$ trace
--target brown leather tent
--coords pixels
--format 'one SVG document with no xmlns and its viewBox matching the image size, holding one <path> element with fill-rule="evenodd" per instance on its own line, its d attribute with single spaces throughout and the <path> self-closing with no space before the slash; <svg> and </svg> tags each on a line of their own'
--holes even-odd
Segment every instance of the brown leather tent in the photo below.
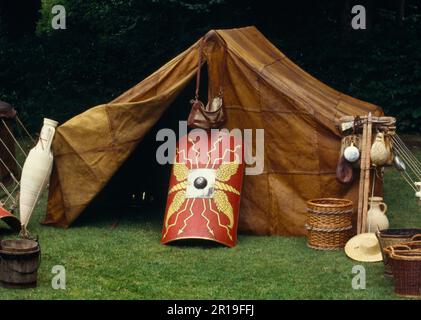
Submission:
<svg viewBox="0 0 421 320">
<path fill-rule="evenodd" d="M 346 197 L 356 201 L 358 181 L 350 186 L 343 186 L 336 181 L 335 172 L 340 146 L 340 136 L 335 126 L 335 119 L 345 115 L 362 115 L 370 112 L 379 116 L 383 114 L 381 107 L 358 100 L 334 90 L 311 76 L 292 62 L 272 44 L 254 27 L 210 31 L 206 36 L 204 51 L 208 66 L 210 97 L 218 90 L 211 85 L 219 82 L 219 67 L 223 54 L 223 45 L 227 50 L 227 70 L 225 74 L 224 100 L 228 116 L 227 128 L 265 129 L 265 166 L 263 175 L 245 176 L 241 207 L 239 231 L 262 235 L 304 235 L 305 231 L 306 200 L 317 197 Z M 141 82 L 111 102 L 94 107 L 66 122 L 58 128 L 53 145 L 55 160 L 51 181 L 47 215 L 43 223 L 68 228 L 104 187 L 128 157 L 189 82 L 193 80 L 197 67 L 199 41 L 196 43 Z"/>
</svg>

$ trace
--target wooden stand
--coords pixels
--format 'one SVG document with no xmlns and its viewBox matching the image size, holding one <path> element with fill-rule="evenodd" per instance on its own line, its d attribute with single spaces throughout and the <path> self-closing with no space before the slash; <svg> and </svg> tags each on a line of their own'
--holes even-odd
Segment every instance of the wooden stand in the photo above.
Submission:
<svg viewBox="0 0 421 320">
<path fill-rule="evenodd" d="M 368 123 L 367 125 L 366 121 L 363 125 L 363 130 L 361 147 L 360 172 L 359 186 L 358 201 L 358 205 L 357 228 L 357 234 L 360 234 L 362 229 L 362 223 L 361 225 L 362 219 L 363 204 L 364 190 L 364 186 L 365 170 L 366 156 L 367 128 Z"/>
<path fill-rule="evenodd" d="M 370 156 L 372 142 L 373 126 L 376 131 L 382 131 L 391 133 L 395 131 L 396 118 L 390 117 L 372 117 L 371 112 L 369 115 L 360 117 L 360 124 L 356 127 L 354 127 L 355 116 L 347 116 L 340 118 L 337 124 L 339 130 L 343 133 L 347 133 L 351 128 L 354 132 L 362 132 L 361 149 L 361 158 L 359 187 L 358 202 L 357 233 L 358 234 L 367 232 L 367 223 L 368 203 L 370 192 L 371 161 Z"/>
<path fill-rule="evenodd" d="M 361 228 L 359 233 L 365 233 L 367 228 L 366 227 L 368 207 L 368 200 L 370 192 L 370 171 L 371 167 L 370 154 L 372 142 L 372 118 L 370 113 L 367 120 L 367 127 L 365 147 L 364 151 L 366 155 L 365 160 L 364 170 L 361 170 L 361 175 L 363 175 L 363 180 L 364 184 L 363 189 L 363 196 L 362 218 L 360 224 Z"/>
</svg>

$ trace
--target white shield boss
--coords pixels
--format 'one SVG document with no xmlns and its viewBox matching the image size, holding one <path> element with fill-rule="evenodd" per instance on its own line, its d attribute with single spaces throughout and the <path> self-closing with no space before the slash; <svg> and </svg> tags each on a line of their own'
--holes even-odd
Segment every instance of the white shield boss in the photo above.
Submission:
<svg viewBox="0 0 421 320">
<path fill-rule="evenodd" d="M 186 192 L 186 198 L 212 198 L 214 193 L 214 189 L 216 170 L 212 169 L 190 169 L 188 175 L 188 184 Z"/>
</svg>

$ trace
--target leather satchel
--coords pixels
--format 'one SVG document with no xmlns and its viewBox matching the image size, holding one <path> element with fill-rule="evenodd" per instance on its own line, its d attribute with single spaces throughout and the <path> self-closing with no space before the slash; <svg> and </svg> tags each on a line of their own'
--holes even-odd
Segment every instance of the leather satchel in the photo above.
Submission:
<svg viewBox="0 0 421 320">
<path fill-rule="evenodd" d="M 226 121 L 226 115 L 223 103 L 223 87 L 221 83 L 218 94 L 209 101 L 205 107 L 204 103 L 199 98 L 200 79 L 202 62 L 203 40 L 202 40 L 199 46 L 199 54 L 196 81 L 196 87 L 195 98 L 190 101 L 192 107 L 188 119 L 188 126 L 192 128 L 211 129 L 221 127 Z M 226 47 L 224 47 L 224 55 L 220 73 L 220 77 L 224 77 L 226 54 Z"/>
<path fill-rule="evenodd" d="M 339 158 L 337 165 L 336 172 L 336 177 L 339 182 L 343 184 L 349 184 L 353 182 L 354 176 L 354 171 L 351 163 L 346 160 L 343 155 Z"/>
</svg>

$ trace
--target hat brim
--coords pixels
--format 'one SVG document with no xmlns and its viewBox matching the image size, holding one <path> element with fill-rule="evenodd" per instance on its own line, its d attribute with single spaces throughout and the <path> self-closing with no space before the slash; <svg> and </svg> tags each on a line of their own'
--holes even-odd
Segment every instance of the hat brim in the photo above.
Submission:
<svg viewBox="0 0 421 320">
<path fill-rule="evenodd" d="M 373 252 L 367 252 L 362 246 L 362 244 L 368 241 L 372 241 L 374 239 L 378 244 L 378 240 L 375 235 L 376 234 L 370 233 L 364 233 L 355 236 L 348 241 L 345 247 L 345 252 L 348 257 L 356 261 L 363 262 L 379 262 L 383 260 L 381 249 L 379 243 L 377 248 L 375 248 Z"/>
</svg>

